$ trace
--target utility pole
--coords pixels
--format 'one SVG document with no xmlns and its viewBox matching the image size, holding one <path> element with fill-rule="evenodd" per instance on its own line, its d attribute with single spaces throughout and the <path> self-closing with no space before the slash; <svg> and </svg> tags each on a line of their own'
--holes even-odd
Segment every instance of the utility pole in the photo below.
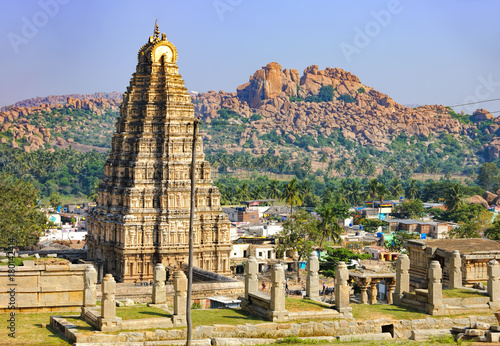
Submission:
<svg viewBox="0 0 500 346">
<path fill-rule="evenodd" d="M 188 283 L 187 290 L 186 309 L 187 331 L 187 341 L 186 345 L 191 346 L 192 332 L 191 307 L 192 284 L 193 270 L 193 226 L 194 220 L 195 198 L 195 179 L 196 157 L 196 148 L 197 134 L 199 122 L 199 119 L 195 118 L 193 124 L 192 156 L 191 167 L 191 188 L 190 195 L 191 199 L 190 210 L 189 237 L 189 248 L 188 271 Z"/>
</svg>

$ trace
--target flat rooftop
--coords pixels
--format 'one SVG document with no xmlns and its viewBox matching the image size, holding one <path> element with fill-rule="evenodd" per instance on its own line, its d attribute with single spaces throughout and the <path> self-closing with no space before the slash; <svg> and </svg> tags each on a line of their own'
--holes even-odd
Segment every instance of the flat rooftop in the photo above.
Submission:
<svg viewBox="0 0 500 346">
<path fill-rule="evenodd" d="M 451 252 L 454 250 L 458 250 L 462 254 L 466 254 L 475 252 L 494 251 L 500 251 L 500 244 L 499 242 L 487 239 L 475 238 L 471 238 L 469 239 L 447 239 L 429 240 L 425 242 L 428 247 L 436 247 L 446 251 Z"/>
</svg>

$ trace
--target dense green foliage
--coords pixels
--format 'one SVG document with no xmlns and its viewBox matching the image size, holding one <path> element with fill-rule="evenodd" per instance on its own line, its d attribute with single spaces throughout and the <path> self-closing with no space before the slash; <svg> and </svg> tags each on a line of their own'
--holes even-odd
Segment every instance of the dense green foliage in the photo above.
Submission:
<svg viewBox="0 0 500 346">
<path fill-rule="evenodd" d="M 417 219 L 424 217 L 424 209 L 422 201 L 418 199 L 414 200 L 407 200 L 395 206 L 393 210 L 393 214 L 398 214 L 398 217 Z"/>
<path fill-rule="evenodd" d="M 38 192 L 32 184 L 21 179 L 16 179 L 10 175 L 0 174 L 0 248 L 18 247 L 22 248 L 31 246 L 36 244 L 39 236 L 44 227 L 47 223 L 47 217 L 40 209 Z"/>
<path fill-rule="evenodd" d="M 48 151 L 38 150 L 30 153 L 26 153 L 20 150 L 9 148 L 3 144 L 0 160 L 0 172 L 4 172 L 23 179 L 32 183 L 42 196 L 47 197 L 54 193 L 58 193 L 62 195 L 86 196 L 90 193 L 96 182 L 100 180 L 104 173 L 104 165 L 107 153 L 101 153 L 94 151 L 83 153 L 71 149 L 57 150 L 52 152 Z"/>
<path fill-rule="evenodd" d="M 339 262 L 344 261 L 347 265 L 348 269 L 354 269 L 356 266 L 355 260 L 356 261 L 364 259 L 369 259 L 371 255 L 365 254 L 359 254 L 345 248 L 332 248 L 328 247 L 326 256 L 320 260 L 320 273 L 327 277 L 335 277 L 335 270 Z"/>
</svg>

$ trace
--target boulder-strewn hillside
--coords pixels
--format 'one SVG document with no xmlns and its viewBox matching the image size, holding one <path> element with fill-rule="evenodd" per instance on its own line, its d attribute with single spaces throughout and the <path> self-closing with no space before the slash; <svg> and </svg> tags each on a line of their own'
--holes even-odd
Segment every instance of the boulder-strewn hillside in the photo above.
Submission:
<svg viewBox="0 0 500 346">
<path fill-rule="evenodd" d="M 275 158 L 263 165 L 275 172 L 293 173 L 304 167 L 310 173 L 321 167 L 329 175 L 333 170 L 342 175 L 356 174 L 370 176 L 387 168 L 408 176 L 411 172 L 458 173 L 474 171 L 482 160 L 497 160 L 500 156 L 500 120 L 484 109 L 477 110 L 473 115 L 456 114 L 452 110 L 439 105 L 408 107 L 398 104 L 388 96 L 363 83 L 355 75 L 337 68 L 318 69 L 316 65 L 308 66 L 301 75 L 296 69 L 284 69 L 275 61 L 254 72 L 247 83 L 240 85 L 235 92 L 215 91 L 193 94 L 193 101 L 196 114 L 203 119 L 202 127 L 208 159 L 224 170 L 231 166 L 243 168 L 262 167 L 263 162 L 250 162 L 249 153 L 254 158 L 264 156 Z M 87 95 L 52 96 L 21 101 L 0 110 L 0 142 L 4 147 L 17 148 L 30 152 L 37 150 L 72 147 L 80 151 L 98 150 L 104 151 L 108 148 L 121 101 L 121 93 L 115 92 Z"/>
<path fill-rule="evenodd" d="M 108 146 L 121 100 L 116 93 L 107 94 L 103 93 L 98 93 L 93 95 L 53 96 L 22 101 L 7 107 L 3 107 L 0 113 L 0 143 L 9 144 L 14 148 L 21 148 L 27 152 L 45 148 L 50 150 L 54 146 L 65 148 L 69 145 L 80 151 L 86 151 L 94 149 L 101 150 Z M 98 96 L 99 94 L 105 97 L 87 98 L 87 96 Z M 88 142 L 85 137 L 89 137 Z"/>
<path fill-rule="evenodd" d="M 449 114 L 449 110 L 442 106 L 423 106 L 413 109 L 398 104 L 387 95 L 381 93 L 376 90 L 361 83 L 359 78 L 350 73 L 337 68 L 321 70 L 315 64 L 306 68 L 301 77 L 296 69 L 284 69 L 275 61 L 255 72 L 248 82 L 238 87 L 236 92 L 211 92 L 199 94 L 193 97 L 197 111 L 207 123 L 219 117 L 218 111 L 222 108 L 229 108 L 245 118 L 250 119 L 253 114 L 261 114 L 263 118 L 252 123 L 242 135 L 241 145 L 251 138 L 254 129 L 258 137 L 275 129 L 279 136 L 299 134 L 308 134 L 314 136 L 324 135 L 329 136 L 334 130 L 340 130 L 344 137 L 357 142 L 362 145 L 372 145 L 382 150 L 400 133 L 427 137 L 431 134 L 438 135 L 444 131 L 453 135 L 473 136 L 475 125 L 462 123 Z M 332 102 L 307 102 L 302 100 L 318 95 L 321 87 L 332 86 L 334 90 L 334 96 Z"/>
</svg>

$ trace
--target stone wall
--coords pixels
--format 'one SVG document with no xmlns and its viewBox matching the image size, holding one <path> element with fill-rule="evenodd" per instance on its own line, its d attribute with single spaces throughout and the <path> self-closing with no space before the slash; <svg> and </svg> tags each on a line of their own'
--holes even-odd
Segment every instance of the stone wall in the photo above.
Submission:
<svg viewBox="0 0 500 346">
<path fill-rule="evenodd" d="M 430 318 L 414 320 L 401 320 L 381 319 L 361 321 L 349 320 L 334 320 L 320 322 L 294 323 L 265 323 L 257 324 L 200 326 L 193 329 L 193 339 L 201 339 L 217 337 L 234 338 L 277 338 L 289 336 L 327 336 L 373 334 L 384 332 L 390 332 L 396 339 L 410 339 L 413 330 L 451 329 L 453 327 L 471 327 L 477 322 L 496 323 L 496 317 L 492 316 L 472 316 L 461 318 Z M 157 330 L 153 332 L 123 332 L 116 335 L 110 335 L 101 333 L 88 335 L 81 334 L 76 329 L 72 329 L 69 339 L 79 343 L 114 343 L 126 340 L 130 342 L 140 342 L 168 340 L 181 340 L 186 338 L 186 329 Z M 54 321 L 52 316 L 51 325 Z"/>
<path fill-rule="evenodd" d="M 9 281 L 7 266 L 0 268 L 0 312 L 8 312 L 8 305 L 10 297 L 9 290 L 15 287 L 15 301 L 16 311 L 21 312 L 68 311 L 79 311 L 83 302 L 83 291 L 84 285 L 83 274 L 87 265 L 83 264 L 71 264 L 67 265 L 49 265 L 15 266 L 15 281 Z M 17 286 L 9 286 L 14 283 Z"/>
</svg>

